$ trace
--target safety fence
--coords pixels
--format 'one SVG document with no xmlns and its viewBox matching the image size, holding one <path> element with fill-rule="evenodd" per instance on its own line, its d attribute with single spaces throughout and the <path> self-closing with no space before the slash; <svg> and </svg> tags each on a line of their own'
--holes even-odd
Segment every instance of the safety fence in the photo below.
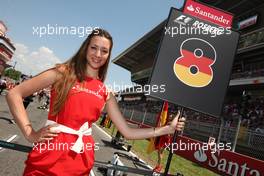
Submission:
<svg viewBox="0 0 264 176">
<path fill-rule="evenodd" d="M 197 119 L 188 119 L 187 117 L 187 122 L 184 131 L 184 135 L 189 137 L 203 142 L 207 142 L 210 137 L 214 137 L 217 142 L 230 143 L 232 144 L 232 148 L 237 152 L 243 154 L 262 160 L 264 160 L 264 133 L 261 133 L 261 131 L 249 129 L 240 124 L 239 119 L 233 119 L 232 124 L 228 121 L 217 119 L 208 122 Z M 157 118 L 157 113 L 148 112 L 144 108 L 142 111 L 128 108 L 121 108 L 121 111 L 126 119 L 131 122 L 134 122 L 140 126 L 155 126 Z M 238 133 L 235 132 L 238 130 Z"/>
</svg>

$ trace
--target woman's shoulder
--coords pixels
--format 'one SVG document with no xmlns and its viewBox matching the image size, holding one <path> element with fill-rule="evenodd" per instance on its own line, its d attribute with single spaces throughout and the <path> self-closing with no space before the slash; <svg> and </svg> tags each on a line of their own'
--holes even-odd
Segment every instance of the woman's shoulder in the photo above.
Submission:
<svg viewBox="0 0 264 176">
<path fill-rule="evenodd" d="M 45 80 L 49 82 L 53 85 L 53 83 L 54 83 L 60 79 L 65 72 L 66 72 L 67 68 L 65 64 L 58 64 L 54 67 L 49 69 L 42 72 L 35 76 L 35 77 L 40 79 L 41 80 Z"/>
<path fill-rule="evenodd" d="M 68 71 L 68 67 L 69 69 L 68 65 L 64 64 L 56 64 L 55 68 L 57 72 L 61 73 L 62 74 Z"/>
</svg>

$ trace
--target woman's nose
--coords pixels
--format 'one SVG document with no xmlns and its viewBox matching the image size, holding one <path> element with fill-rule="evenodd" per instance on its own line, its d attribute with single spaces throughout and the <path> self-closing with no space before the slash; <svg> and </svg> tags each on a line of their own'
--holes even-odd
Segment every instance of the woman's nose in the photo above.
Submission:
<svg viewBox="0 0 264 176">
<path fill-rule="evenodd" d="M 101 51 L 99 49 L 95 51 L 97 52 L 94 54 L 98 57 L 102 56 L 101 55 Z"/>
</svg>

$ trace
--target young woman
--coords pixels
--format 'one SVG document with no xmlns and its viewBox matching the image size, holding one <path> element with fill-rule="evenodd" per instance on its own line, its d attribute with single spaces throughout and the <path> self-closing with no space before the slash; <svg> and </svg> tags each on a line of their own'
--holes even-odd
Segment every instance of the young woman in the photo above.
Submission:
<svg viewBox="0 0 264 176">
<path fill-rule="evenodd" d="M 171 124 L 160 128 L 133 129 L 128 126 L 119 109 L 115 97 L 107 89 L 103 82 L 105 78 L 110 58 L 113 43 L 112 38 L 108 32 L 102 29 L 96 29 L 89 35 L 75 55 L 68 61 L 44 72 L 24 82 L 10 91 L 7 96 L 7 100 L 10 110 L 26 139 L 34 144 L 33 150 L 29 154 L 27 160 L 25 161 L 26 167 L 24 171 L 24 176 L 33 175 L 56 175 L 73 176 L 88 175 L 93 166 L 94 160 L 94 141 L 91 135 L 91 124 L 97 121 L 102 110 L 105 105 L 108 114 L 115 125 L 125 138 L 130 139 L 142 139 L 172 133 L 176 130 L 182 130 L 184 126 L 184 119 L 178 123 L 178 117 L 177 115 Z M 52 86 L 50 108 L 48 119 L 46 126 L 36 131 L 32 127 L 24 107 L 22 98 L 30 95 L 50 85 Z M 52 149 L 48 148 L 47 146 L 52 146 Z"/>
</svg>

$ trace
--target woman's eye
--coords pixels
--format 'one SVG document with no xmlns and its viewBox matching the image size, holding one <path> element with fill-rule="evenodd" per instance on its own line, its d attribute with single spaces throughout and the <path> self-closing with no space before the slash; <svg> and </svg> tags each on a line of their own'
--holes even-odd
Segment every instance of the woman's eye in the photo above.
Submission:
<svg viewBox="0 0 264 176">
<path fill-rule="evenodd" d="M 101 51 L 105 54 L 107 54 L 109 52 L 106 50 Z"/>
<path fill-rule="evenodd" d="M 96 50 L 96 47 L 92 46 L 91 49 Z"/>
</svg>

